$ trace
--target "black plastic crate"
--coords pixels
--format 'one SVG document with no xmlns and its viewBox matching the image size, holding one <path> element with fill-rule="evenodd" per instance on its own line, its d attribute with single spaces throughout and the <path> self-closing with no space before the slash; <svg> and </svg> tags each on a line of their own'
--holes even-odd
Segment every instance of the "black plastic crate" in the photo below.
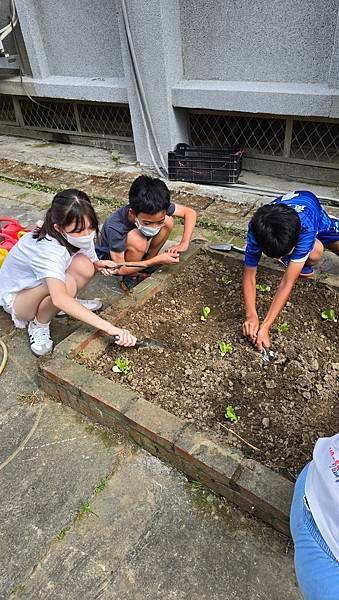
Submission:
<svg viewBox="0 0 339 600">
<path fill-rule="evenodd" d="M 168 153 L 168 168 L 170 180 L 184 181 L 200 183 L 206 183 L 218 185 L 237 183 L 242 169 L 242 158 L 244 153 L 244 149 L 240 147 L 225 148 L 197 147 L 190 146 L 187 144 L 181 143 L 176 146 L 174 151 Z"/>
</svg>

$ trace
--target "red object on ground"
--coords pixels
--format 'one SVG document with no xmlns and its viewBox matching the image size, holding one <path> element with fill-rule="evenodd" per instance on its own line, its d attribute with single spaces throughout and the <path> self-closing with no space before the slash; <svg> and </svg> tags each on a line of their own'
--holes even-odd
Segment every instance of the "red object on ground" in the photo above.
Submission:
<svg viewBox="0 0 339 600">
<path fill-rule="evenodd" d="M 12 218 L 6 217 L 0 217 L 0 268 L 8 253 L 22 236 L 26 234 L 29 231 L 23 227 L 18 221 Z M 5 226 L 1 226 L 4 222 Z"/>
<path fill-rule="evenodd" d="M 0 236 L 8 239 L 8 237 L 12 238 L 14 243 L 15 244 L 21 236 L 28 232 L 18 221 L 12 218 L 8 217 L 0 217 Z M 2 223 L 6 223 L 3 227 Z"/>
</svg>

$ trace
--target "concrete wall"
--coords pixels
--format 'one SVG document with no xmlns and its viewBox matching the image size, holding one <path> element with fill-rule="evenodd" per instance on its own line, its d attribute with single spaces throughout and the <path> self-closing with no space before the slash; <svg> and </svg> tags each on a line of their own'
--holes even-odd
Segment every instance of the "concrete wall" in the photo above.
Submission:
<svg viewBox="0 0 339 600">
<path fill-rule="evenodd" d="M 61 76 L 94 77 L 123 77 L 123 71 L 117 15 L 117 9 L 115 0 L 102 0 L 98 1 L 88 0 L 34 0 L 34 4 L 39 17 L 39 26 L 50 75 Z"/>
<path fill-rule="evenodd" d="M 184 79 L 236 80 L 246 81 L 279 82 L 321 83 L 327 81 L 331 62 L 338 8 L 338 0 L 271 0 L 267 2 L 260 0 L 216 0 L 208 2 L 204 0 L 180 0 L 180 17 L 183 46 Z"/>
<path fill-rule="evenodd" d="M 193 108 L 235 112 L 339 118 L 339 0 L 98 0 L 15 0 L 33 77 L 24 77 L 24 90 L 20 78 L 1 81 L 1 93 L 63 98 L 102 102 L 129 103 L 137 156 L 142 163 L 151 164 L 153 153 L 158 163 L 177 142 L 187 140 L 186 109 Z M 126 32 L 125 7 L 138 69 L 142 83 L 142 91 L 136 77 L 136 70 Z"/>
</svg>

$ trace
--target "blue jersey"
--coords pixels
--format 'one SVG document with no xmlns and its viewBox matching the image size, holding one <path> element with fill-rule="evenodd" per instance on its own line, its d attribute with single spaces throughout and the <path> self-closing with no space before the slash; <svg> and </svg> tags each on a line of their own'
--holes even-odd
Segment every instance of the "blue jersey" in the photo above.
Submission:
<svg viewBox="0 0 339 600">
<path fill-rule="evenodd" d="M 298 262 L 305 262 L 313 249 L 317 237 L 320 238 L 333 230 L 333 221 L 322 207 L 318 199 L 312 192 L 306 191 L 297 191 L 289 193 L 274 200 L 271 204 L 284 204 L 297 212 L 299 216 L 301 224 L 301 230 L 296 245 L 291 253 L 288 257 L 291 261 Z M 262 253 L 262 249 L 257 242 L 253 234 L 250 221 L 248 229 L 246 250 L 245 257 L 245 265 L 252 267 L 256 267 L 260 260 Z"/>
</svg>

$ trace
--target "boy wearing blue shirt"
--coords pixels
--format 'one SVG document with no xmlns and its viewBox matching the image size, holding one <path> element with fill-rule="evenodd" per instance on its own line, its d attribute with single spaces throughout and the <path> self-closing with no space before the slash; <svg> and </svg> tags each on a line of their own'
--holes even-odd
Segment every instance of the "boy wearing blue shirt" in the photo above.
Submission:
<svg viewBox="0 0 339 600">
<path fill-rule="evenodd" d="M 150 273 L 158 266 L 166 264 L 175 264 L 179 262 L 181 252 L 185 252 L 188 248 L 196 222 L 196 212 L 191 208 L 170 202 L 170 192 L 164 182 L 159 179 L 141 175 L 133 182 L 129 192 L 129 204 L 120 208 L 109 216 L 103 225 L 99 242 L 96 247 L 98 257 L 112 260 L 118 264 L 126 262 L 133 263 L 133 267 L 121 266 L 118 273 L 123 276 L 122 284 L 123 290 L 128 291 L 138 283 L 137 274 Z M 181 217 L 184 221 L 184 229 L 181 242 L 171 248 L 166 252 L 160 252 L 162 247 L 167 240 L 174 224 L 173 217 Z"/>
<path fill-rule="evenodd" d="M 243 326 L 243 332 L 257 347 L 260 352 L 264 346 L 268 350 L 270 346 L 269 329 L 287 302 L 298 276 L 311 277 L 313 274 L 313 267 L 321 258 L 325 248 L 339 255 L 339 219 L 329 216 L 322 207 L 317 197 L 309 191 L 296 191 L 275 199 L 271 204 L 263 206 L 256 211 L 249 225 L 248 230 L 243 279 L 243 289 L 246 315 L 246 319 Z M 286 270 L 266 316 L 261 326 L 256 311 L 256 272 L 262 253 L 272 258 L 279 258 Z"/>
</svg>

